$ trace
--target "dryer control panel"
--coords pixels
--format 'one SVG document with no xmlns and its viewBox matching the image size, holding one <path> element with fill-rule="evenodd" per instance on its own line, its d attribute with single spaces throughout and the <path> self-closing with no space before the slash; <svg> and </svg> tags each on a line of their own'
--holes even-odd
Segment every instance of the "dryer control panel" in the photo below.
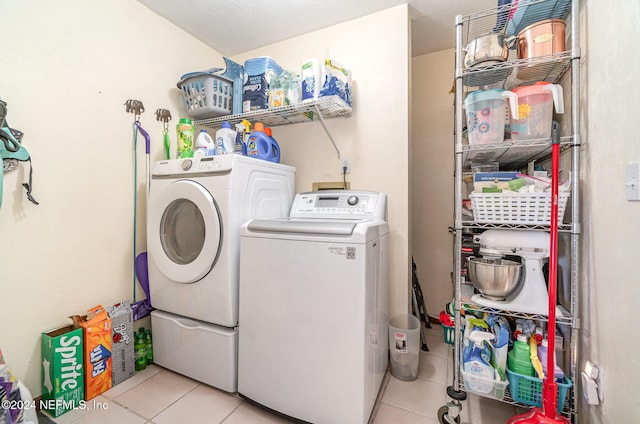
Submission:
<svg viewBox="0 0 640 424">
<path fill-rule="evenodd" d="M 293 200 L 290 216 L 292 218 L 344 218 L 361 219 L 365 218 L 372 219 L 386 220 L 386 194 L 378 192 L 350 190 L 326 190 L 324 191 L 298 193 Z"/>
</svg>

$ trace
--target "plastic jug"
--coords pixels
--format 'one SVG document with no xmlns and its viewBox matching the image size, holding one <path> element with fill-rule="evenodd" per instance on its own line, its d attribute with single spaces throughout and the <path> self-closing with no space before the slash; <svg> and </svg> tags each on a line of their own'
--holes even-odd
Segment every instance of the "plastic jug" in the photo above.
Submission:
<svg viewBox="0 0 640 424">
<path fill-rule="evenodd" d="M 469 144 L 482 144 L 499 143 L 504 141 L 504 135 L 506 116 L 505 110 L 506 104 L 506 100 L 508 97 L 512 119 L 518 119 L 517 97 L 513 92 L 500 89 L 491 89 L 489 90 L 480 90 L 470 93 L 466 98 L 464 104 L 466 112 L 468 137 Z"/>
<path fill-rule="evenodd" d="M 234 153 L 235 147 L 236 131 L 233 130 L 230 123 L 225 121 L 221 124 L 221 128 L 216 131 L 215 150 L 215 154 L 218 155 L 230 154 Z"/>
<path fill-rule="evenodd" d="M 530 347 L 526 335 L 522 334 L 518 335 L 516 340 L 513 345 L 513 349 L 508 352 L 508 369 L 513 372 L 527 376 L 534 376 L 534 370 L 531 363 L 530 352 Z"/>
<path fill-rule="evenodd" d="M 247 156 L 265 160 L 270 160 L 273 154 L 272 143 L 271 139 L 264 131 L 264 123 L 256 122 L 253 130 L 247 141 Z"/>
<path fill-rule="evenodd" d="M 537 353 L 539 358 L 542 364 L 546 376 L 547 370 L 548 362 L 548 340 L 543 338 L 541 345 L 537 349 Z M 554 378 L 556 382 L 564 383 L 564 372 L 557 363 L 554 356 Z"/>
<path fill-rule="evenodd" d="M 215 144 L 213 140 L 206 130 L 201 130 L 196 140 L 195 147 L 194 156 L 199 157 L 210 156 L 215 154 L 214 148 Z"/>
<path fill-rule="evenodd" d="M 272 129 L 267 127 L 266 126 L 264 130 L 271 140 L 272 148 L 272 154 L 269 160 L 273 162 L 278 163 L 280 162 L 280 147 L 276 140 L 273 138 L 272 133 Z"/>
<path fill-rule="evenodd" d="M 518 102 L 518 111 L 519 117 L 511 122 L 511 136 L 513 140 L 526 140 L 550 138 L 551 134 L 553 111 L 555 106 L 556 113 L 564 113 L 563 94 L 562 86 L 545 82 L 538 82 L 534 84 L 515 88 L 512 91 L 517 94 Z"/>
</svg>

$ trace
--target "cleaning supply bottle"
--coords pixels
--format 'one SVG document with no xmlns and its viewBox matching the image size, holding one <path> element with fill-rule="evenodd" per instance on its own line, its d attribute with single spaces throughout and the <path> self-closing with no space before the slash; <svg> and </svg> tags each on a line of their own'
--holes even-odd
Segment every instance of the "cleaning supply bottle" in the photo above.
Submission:
<svg viewBox="0 0 640 424">
<path fill-rule="evenodd" d="M 215 148 L 215 154 L 219 155 L 230 154 L 234 154 L 235 146 L 236 132 L 231 128 L 231 124 L 228 122 L 223 122 L 220 129 L 218 129 L 216 133 Z"/>
<path fill-rule="evenodd" d="M 256 122 L 247 142 L 247 156 L 265 160 L 270 160 L 273 153 L 271 140 L 264 131 L 264 125 L 260 122 Z"/>
<path fill-rule="evenodd" d="M 177 154 L 176 158 L 188 158 L 193 157 L 194 125 L 192 120 L 188 118 L 181 118 L 179 122 L 176 127 L 177 133 Z"/>
<path fill-rule="evenodd" d="M 249 124 L 247 120 L 242 120 L 242 122 L 236 124 L 236 135 L 233 154 L 242 155 L 247 155 L 245 137 L 250 128 L 251 127 L 246 125 Z"/>
<path fill-rule="evenodd" d="M 271 140 L 272 144 L 272 154 L 270 159 L 268 159 L 272 162 L 279 163 L 280 161 L 280 147 L 276 140 L 273 137 L 272 133 L 272 129 L 268 127 L 265 127 L 264 131 Z"/>
<path fill-rule="evenodd" d="M 200 132 L 196 140 L 194 156 L 199 157 L 209 156 L 214 154 L 215 143 L 207 131 L 203 129 Z"/>
<path fill-rule="evenodd" d="M 501 381 L 506 381 L 506 374 L 507 358 L 509 343 L 509 326 L 506 318 L 499 316 L 490 316 L 487 322 L 490 326 L 492 334 L 496 337 L 492 343 L 492 359 L 491 363 Z"/>
<path fill-rule="evenodd" d="M 480 330 L 474 330 L 469 335 L 469 339 L 472 344 L 469 348 L 465 350 L 463 357 L 463 369 L 465 373 L 479 378 L 469 378 L 469 385 L 472 391 L 483 393 L 491 390 L 493 381 L 495 377 L 495 369 L 490 365 L 491 355 L 487 342 L 494 339 L 494 334 L 489 332 Z"/>
<path fill-rule="evenodd" d="M 531 363 L 530 352 L 530 347 L 525 334 L 520 333 L 514 343 L 513 348 L 507 355 L 508 369 L 513 372 L 527 376 L 534 376 L 534 370 Z"/>
<path fill-rule="evenodd" d="M 538 356 L 537 351 L 538 347 L 535 335 L 532 335 L 529 340 L 530 352 L 530 359 L 536 375 L 540 379 L 544 379 L 544 375 L 543 366 Z"/>
<path fill-rule="evenodd" d="M 542 365 L 545 374 L 547 373 L 548 357 L 548 341 L 545 337 L 542 341 L 540 346 L 538 346 L 537 353 Z M 559 366 L 554 355 L 554 378 L 556 382 L 564 383 L 564 372 Z"/>
</svg>

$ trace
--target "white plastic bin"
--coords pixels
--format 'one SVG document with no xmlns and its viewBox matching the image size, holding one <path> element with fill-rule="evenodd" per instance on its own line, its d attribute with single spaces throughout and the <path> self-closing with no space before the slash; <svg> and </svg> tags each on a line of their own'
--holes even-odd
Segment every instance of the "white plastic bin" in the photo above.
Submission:
<svg viewBox="0 0 640 424">
<path fill-rule="evenodd" d="M 420 330 L 420 320 L 413 315 L 409 314 L 400 314 L 391 318 L 389 324 L 389 340 L 391 371 L 393 376 L 404 381 L 413 381 L 418 377 L 419 362 Z"/>
</svg>

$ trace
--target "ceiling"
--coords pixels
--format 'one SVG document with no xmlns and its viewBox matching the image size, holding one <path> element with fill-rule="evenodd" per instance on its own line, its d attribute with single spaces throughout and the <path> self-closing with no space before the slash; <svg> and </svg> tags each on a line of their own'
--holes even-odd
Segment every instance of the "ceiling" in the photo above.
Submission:
<svg viewBox="0 0 640 424">
<path fill-rule="evenodd" d="M 497 6 L 497 0 L 275 0 L 137 0 L 142 4 L 211 47 L 225 56 L 231 56 L 376 12 L 408 2 L 412 21 L 411 29 L 412 57 L 455 47 L 454 23 L 456 14 L 467 14 Z"/>
</svg>

